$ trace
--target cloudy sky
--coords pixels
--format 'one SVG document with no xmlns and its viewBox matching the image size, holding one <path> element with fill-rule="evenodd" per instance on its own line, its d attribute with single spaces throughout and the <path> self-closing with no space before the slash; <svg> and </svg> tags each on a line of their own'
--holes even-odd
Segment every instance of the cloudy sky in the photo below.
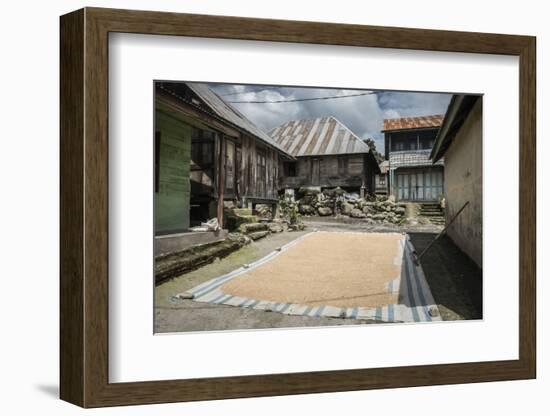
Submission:
<svg viewBox="0 0 550 416">
<path fill-rule="evenodd" d="M 296 102 L 257 104 L 259 103 L 231 103 L 242 113 L 262 129 L 268 131 L 289 120 L 308 119 L 326 116 L 333 116 L 342 122 L 360 138 L 374 138 L 377 144 L 377 149 L 383 153 L 383 135 L 379 132 L 382 128 L 384 118 L 394 118 L 408 116 L 418 116 L 438 114 L 444 114 L 451 97 L 449 94 L 419 93 L 384 91 L 372 91 L 372 94 L 346 98 Z M 247 85 L 221 84 L 210 84 L 208 85 L 226 101 L 271 101 L 336 96 L 342 96 L 369 92 L 364 90 L 350 90 Z"/>
</svg>

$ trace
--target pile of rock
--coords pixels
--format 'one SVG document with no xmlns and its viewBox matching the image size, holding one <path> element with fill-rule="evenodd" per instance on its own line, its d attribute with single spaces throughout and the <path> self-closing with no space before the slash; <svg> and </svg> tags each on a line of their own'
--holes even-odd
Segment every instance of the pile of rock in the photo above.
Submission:
<svg viewBox="0 0 550 416">
<path fill-rule="evenodd" d="M 391 197 L 386 199 L 382 198 L 377 198 L 373 201 L 365 201 L 361 210 L 367 219 L 373 220 L 377 222 L 387 222 L 395 224 L 401 224 L 405 219 L 405 215 L 406 209 L 404 204 L 396 203 Z"/>
<path fill-rule="evenodd" d="M 337 188 L 321 190 L 317 188 L 301 188 L 298 193 L 299 198 L 298 205 L 300 214 L 307 216 L 342 216 L 361 219 L 367 219 L 374 222 L 387 222 L 395 224 L 399 224 L 404 221 L 405 213 L 405 204 L 395 203 L 393 197 L 389 197 L 379 196 L 375 198 L 364 199 L 355 193 L 348 193 L 338 187 Z"/>
<path fill-rule="evenodd" d="M 302 187 L 298 192 L 299 199 L 298 204 L 299 211 L 301 215 L 309 216 L 314 215 L 327 216 L 334 215 L 337 210 L 337 201 L 342 198 L 345 193 L 345 191 L 340 188 L 327 189 L 322 191 L 318 188 L 314 187 Z"/>
</svg>

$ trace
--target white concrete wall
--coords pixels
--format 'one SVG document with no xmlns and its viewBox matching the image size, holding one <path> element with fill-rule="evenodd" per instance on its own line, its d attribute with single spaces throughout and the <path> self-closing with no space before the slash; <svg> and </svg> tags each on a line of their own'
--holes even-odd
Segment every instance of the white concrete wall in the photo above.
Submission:
<svg viewBox="0 0 550 416">
<path fill-rule="evenodd" d="M 448 236 L 470 257 L 482 268 L 482 99 L 479 99 L 464 122 L 445 155 L 445 172 L 444 187 L 446 199 L 446 215 L 447 223 L 468 200 L 469 204 L 457 218 L 448 230 Z"/>
</svg>

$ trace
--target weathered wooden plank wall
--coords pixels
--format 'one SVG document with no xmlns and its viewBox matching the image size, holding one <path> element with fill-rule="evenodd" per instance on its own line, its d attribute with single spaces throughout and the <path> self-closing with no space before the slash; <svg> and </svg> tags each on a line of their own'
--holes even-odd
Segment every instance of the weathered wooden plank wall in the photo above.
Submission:
<svg viewBox="0 0 550 416">
<path fill-rule="evenodd" d="M 179 120 L 161 111 L 156 111 L 156 128 L 160 133 L 159 185 L 158 190 L 155 194 L 155 228 L 157 232 L 180 231 L 189 228 L 190 192 L 190 163 L 192 128 Z"/>
<path fill-rule="evenodd" d="M 321 158 L 314 158 L 320 160 L 319 167 L 320 172 L 319 183 L 320 187 L 334 187 L 338 186 L 342 187 L 359 189 L 363 183 L 363 179 L 365 175 L 370 176 L 364 161 L 364 156 L 360 154 L 356 155 L 325 156 Z M 279 168 L 283 170 L 279 173 L 280 180 L 280 187 L 295 188 L 313 185 L 314 177 L 313 168 L 313 158 L 309 157 L 300 157 L 296 163 L 296 176 L 293 177 L 285 176 L 283 165 Z M 344 159 L 347 166 L 347 173 L 342 173 L 339 168 L 339 159 Z"/>
</svg>

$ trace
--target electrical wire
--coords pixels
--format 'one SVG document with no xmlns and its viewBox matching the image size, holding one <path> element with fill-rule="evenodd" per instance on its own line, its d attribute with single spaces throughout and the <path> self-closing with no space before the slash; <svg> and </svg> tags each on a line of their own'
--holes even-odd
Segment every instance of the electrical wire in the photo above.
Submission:
<svg viewBox="0 0 550 416">
<path fill-rule="evenodd" d="M 366 92 L 364 93 L 352 94 L 337 96 L 316 97 L 308 98 L 304 98 L 284 100 L 263 101 L 259 100 L 252 100 L 246 101 L 248 100 L 238 101 L 227 101 L 228 103 L 235 104 L 245 103 L 260 104 L 273 104 L 295 102 L 313 101 L 320 100 L 338 99 L 345 98 L 362 96 L 371 95 L 375 92 Z"/>
</svg>

